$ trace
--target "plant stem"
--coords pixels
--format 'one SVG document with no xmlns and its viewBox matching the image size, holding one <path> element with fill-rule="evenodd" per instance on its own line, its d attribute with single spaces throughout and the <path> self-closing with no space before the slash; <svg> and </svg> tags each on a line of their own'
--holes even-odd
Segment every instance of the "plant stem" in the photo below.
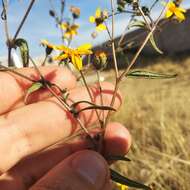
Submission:
<svg viewBox="0 0 190 190">
<path fill-rule="evenodd" d="M 34 83 L 34 82 L 38 82 L 37 81 L 30 78 L 29 77 L 22 74 L 12 69 L 11 69 L 8 67 L 1 65 L 0 64 L 0 68 L 3 68 L 5 70 L 3 71 L 8 71 L 13 73 L 28 80 Z"/>
<path fill-rule="evenodd" d="M 90 98 L 93 103 L 93 100 L 94 102 L 93 97 L 91 93 L 85 78 L 82 71 L 80 69 L 79 73 L 80 72 L 83 82 L 86 88 Z M 101 127 L 102 127 L 102 122 L 100 118 L 100 114 L 99 116 L 98 112 L 96 108 L 95 111 L 96 114 Z"/>
<path fill-rule="evenodd" d="M 138 57 L 147 43 L 149 39 L 155 30 L 160 20 L 162 15 L 166 8 L 164 7 L 159 16 L 153 27 L 152 26 L 151 30 L 145 39 L 143 43 L 140 47 L 139 49 L 132 60 L 130 64 L 124 72 L 123 70 L 123 73 L 117 78 L 115 86 L 114 93 L 112 97 L 112 100 L 110 106 L 111 108 L 114 104 L 116 96 L 119 86 L 120 83 L 123 78 L 129 71 L 133 65 L 136 61 Z M 106 118 L 105 125 L 107 125 L 110 115 L 110 112 L 112 111 L 108 111 L 108 114 Z"/>
<path fill-rule="evenodd" d="M 118 71 L 118 67 L 117 62 L 115 49 L 114 36 L 115 29 L 114 31 L 115 28 L 114 23 L 115 23 L 114 12 L 114 4 L 113 0 L 111 0 L 111 4 L 112 18 L 112 33 L 111 37 L 112 47 L 113 58 L 114 60 L 115 74 L 116 79 L 117 79 L 119 75 Z"/>
<path fill-rule="evenodd" d="M 102 106 L 104 105 L 103 98 L 101 85 L 100 78 L 100 74 L 98 70 L 96 70 L 96 71 L 98 82 L 100 93 L 100 97 L 101 101 L 100 99 L 101 103 L 101 107 Z M 103 123 L 102 126 L 104 126 L 104 122 L 105 118 L 104 110 L 102 110 L 102 119 Z"/>
<path fill-rule="evenodd" d="M 151 27 L 146 17 L 146 16 L 142 10 L 140 6 L 138 6 L 138 9 L 142 16 L 149 30 L 151 31 Z"/>
<path fill-rule="evenodd" d="M 36 0 L 31 0 L 31 1 L 26 11 L 20 24 L 18 27 L 18 28 L 13 38 L 13 41 L 16 40 L 17 37 L 26 19 L 35 1 Z"/>
</svg>

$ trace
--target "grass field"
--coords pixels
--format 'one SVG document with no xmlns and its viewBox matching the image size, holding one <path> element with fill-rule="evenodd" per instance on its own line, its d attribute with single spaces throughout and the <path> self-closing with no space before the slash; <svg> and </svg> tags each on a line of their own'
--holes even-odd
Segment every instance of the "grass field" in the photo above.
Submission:
<svg viewBox="0 0 190 190">
<path fill-rule="evenodd" d="M 132 135 L 133 139 L 132 147 L 127 156 L 133 160 L 128 164 L 120 162 L 115 165 L 122 173 L 130 178 L 135 179 L 147 184 L 151 184 L 154 190 L 190 190 L 190 59 L 174 60 L 159 59 L 153 66 L 149 66 L 145 68 L 149 70 L 170 73 L 178 73 L 178 77 L 175 79 L 160 80 L 134 79 L 127 79 L 121 86 L 121 90 L 124 94 L 125 100 L 120 110 L 112 119 L 123 123 L 128 128 Z"/>
</svg>

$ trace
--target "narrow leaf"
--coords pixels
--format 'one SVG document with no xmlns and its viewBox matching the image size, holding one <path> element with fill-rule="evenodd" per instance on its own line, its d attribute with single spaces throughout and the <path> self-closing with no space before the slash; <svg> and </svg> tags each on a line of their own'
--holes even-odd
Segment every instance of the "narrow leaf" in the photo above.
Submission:
<svg viewBox="0 0 190 190">
<path fill-rule="evenodd" d="M 130 187 L 139 188 L 137 189 L 151 190 L 151 188 L 145 185 L 140 183 L 127 178 L 123 176 L 115 171 L 111 169 L 110 168 L 111 178 L 112 180 L 116 182 L 127 186 Z"/>
<path fill-rule="evenodd" d="M 17 39 L 16 38 L 15 44 L 17 48 L 18 46 L 20 50 L 20 54 L 22 59 L 23 67 L 28 67 L 29 63 L 29 50 L 27 41 L 21 38 Z"/>
<path fill-rule="evenodd" d="M 165 79 L 174 78 L 178 75 L 176 74 L 169 74 L 157 73 L 148 71 L 140 70 L 135 70 L 130 72 L 125 76 L 128 77 L 142 78 L 153 79 Z"/>
<path fill-rule="evenodd" d="M 108 106 L 103 106 L 93 105 L 95 106 L 90 106 L 82 109 L 77 112 L 79 113 L 86 110 L 95 109 L 104 110 L 117 111 L 113 108 Z"/>
<path fill-rule="evenodd" d="M 27 103 L 27 99 L 29 95 L 38 90 L 42 88 L 43 88 L 43 84 L 40 82 L 36 82 L 32 84 L 31 87 L 28 88 L 26 93 L 24 102 Z"/>
<path fill-rule="evenodd" d="M 119 156 L 111 155 L 113 156 L 108 156 L 105 158 L 109 161 L 128 161 L 126 162 L 132 161 L 130 159 L 124 156 Z"/>
<path fill-rule="evenodd" d="M 163 54 L 163 53 L 158 47 L 156 43 L 153 35 L 151 35 L 149 41 L 150 39 L 150 42 L 152 46 L 159 54 Z"/>
</svg>

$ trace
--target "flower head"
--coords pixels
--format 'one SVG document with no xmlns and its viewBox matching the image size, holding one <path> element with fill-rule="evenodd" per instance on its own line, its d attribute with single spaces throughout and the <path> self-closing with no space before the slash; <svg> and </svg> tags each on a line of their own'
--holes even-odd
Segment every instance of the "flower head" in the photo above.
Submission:
<svg viewBox="0 0 190 190">
<path fill-rule="evenodd" d="M 167 8 L 165 16 L 167 18 L 173 17 L 171 16 L 175 15 L 177 19 L 177 20 L 181 22 L 181 21 L 185 20 L 185 15 L 183 14 L 187 11 L 186 10 L 180 7 L 178 6 L 180 5 L 178 5 L 172 1 L 166 4 L 165 2 L 164 4 L 166 7 Z"/>
<path fill-rule="evenodd" d="M 70 25 L 70 23 L 66 22 L 67 23 L 62 23 L 60 26 L 62 30 L 65 30 L 64 37 L 70 39 L 74 38 L 72 37 L 78 34 L 77 31 L 77 30 L 79 27 L 79 25 L 75 24 Z"/>
<path fill-rule="evenodd" d="M 80 14 L 80 8 L 79 8 L 75 6 L 71 6 L 70 9 L 71 12 L 74 19 L 75 19 L 79 18 Z"/>
<path fill-rule="evenodd" d="M 50 53 L 54 50 L 52 49 L 55 49 L 55 46 L 51 44 L 46 40 L 41 40 L 41 45 L 45 47 L 46 49 L 46 53 L 47 55 L 52 54 Z"/>
<path fill-rule="evenodd" d="M 98 70 L 106 68 L 107 64 L 107 56 L 105 52 L 103 51 L 97 51 L 96 53 L 95 51 L 93 63 L 94 67 Z"/>
<path fill-rule="evenodd" d="M 101 10 L 100 8 L 97 8 L 95 14 L 95 16 L 91 16 L 90 15 L 89 20 L 91 23 L 95 23 L 96 25 L 96 29 L 100 31 L 105 30 L 106 30 L 106 27 L 104 23 L 103 23 L 108 17 L 108 12 L 106 10 L 102 11 Z"/>
<path fill-rule="evenodd" d="M 69 48 L 65 46 L 61 45 L 60 46 L 56 46 L 56 49 L 60 51 L 62 51 L 62 53 L 58 56 L 53 59 L 55 60 L 62 60 L 69 59 L 75 67 L 77 70 L 81 70 L 83 65 L 82 64 L 82 57 L 83 55 L 87 55 L 92 54 L 92 51 L 90 50 L 91 46 L 90 44 L 86 44 L 82 45 L 75 49 Z"/>
</svg>

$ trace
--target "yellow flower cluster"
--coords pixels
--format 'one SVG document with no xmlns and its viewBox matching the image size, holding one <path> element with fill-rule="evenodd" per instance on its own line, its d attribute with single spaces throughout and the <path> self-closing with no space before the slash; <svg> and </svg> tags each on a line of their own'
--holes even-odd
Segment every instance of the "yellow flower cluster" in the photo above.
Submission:
<svg viewBox="0 0 190 190">
<path fill-rule="evenodd" d="M 105 26 L 104 22 L 108 17 L 108 13 L 105 9 L 103 12 L 100 8 L 97 8 L 95 14 L 95 16 L 91 16 L 90 15 L 89 20 L 91 23 L 95 23 L 96 25 L 96 29 L 100 31 L 105 30 L 106 30 L 106 24 Z"/>
<path fill-rule="evenodd" d="M 178 21 L 182 22 L 181 21 L 185 20 L 185 15 L 183 14 L 187 11 L 186 10 L 182 8 L 177 5 L 172 1 L 170 1 L 170 2 L 166 4 L 165 2 L 164 4 L 166 7 L 167 8 L 165 16 L 167 18 L 173 17 L 171 16 L 175 15 L 178 20 Z"/>
<path fill-rule="evenodd" d="M 61 29 L 64 30 L 65 30 L 65 32 L 63 36 L 66 38 L 70 39 L 74 38 L 72 37 L 78 34 L 77 30 L 79 27 L 79 25 L 75 24 L 70 25 L 67 21 L 66 23 L 62 23 L 60 26 Z"/>
</svg>

